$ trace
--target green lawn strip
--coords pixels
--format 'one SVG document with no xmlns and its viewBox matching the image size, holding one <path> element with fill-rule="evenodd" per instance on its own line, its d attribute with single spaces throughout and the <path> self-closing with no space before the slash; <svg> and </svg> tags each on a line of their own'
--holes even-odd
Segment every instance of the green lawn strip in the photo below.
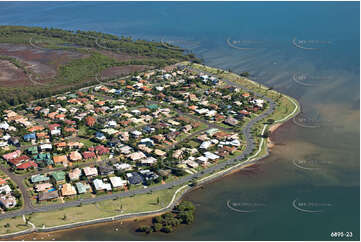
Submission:
<svg viewBox="0 0 361 242">
<path fill-rule="evenodd" d="M 23 216 L 17 216 L 19 217 L 8 218 L 0 220 L 0 234 L 3 234 L 12 233 L 25 230 L 30 228 L 31 227 L 30 225 L 26 225 L 22 217 Z"/>
<path fill-rule="evenodd" d="M 159 209 L 167 205 L 171 200 L 175 191 L 180 187 L 175 187 L 171 189 L 166 189 L 148 194 L 140 194 L 133 197 L 129 197 L 113 200 L 108 200 L 100 202 L 97 204 L 90 204 L 79 206 L 66 208 L 47 212 L 35 213 L 31 216 L 31 222 L 40 228 L 44 224 L 48 227 L 84 221 L 100 218 L 118 215 L 120 214 L 120 204 L 122 204 L 122 209 L 124 214 L 128 213 L 149 211 Z M 157 202 L 159 196 L 159 205 Z"/>
</svg>

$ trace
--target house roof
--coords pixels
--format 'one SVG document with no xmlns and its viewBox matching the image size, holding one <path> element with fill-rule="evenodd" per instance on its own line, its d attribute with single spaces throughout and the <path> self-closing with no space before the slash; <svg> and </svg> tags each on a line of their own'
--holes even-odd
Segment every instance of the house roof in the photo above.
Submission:
<svg viewBox="0 0 361 242">
<path fill-rule="evenodd" d="M 81 170 L 79 168 L 75 168 L 75 169 L 69 172 L 68 175 L 70 179 L 71 180 L 75 180 L 79 179 L 79 178 L 81 174 Z"/>
<path fill-rule="evenodd" d="M 109 178 L 109 179 L 111 183 L 111 184 L 114 188 L 118 187 L 122 187 L 126 185 L 127 183 L 127 181 L 126 180 L 122 180 L 120 177 L 114 176 L 112 177 Z"/>
<path fill-rule="evenodd" d="M 56 189 L 55 191 L 47 192 L 43 192 L 39 193 L 38 197 L 39 201 L 48 200 L 56 198 L 60 197 L 59 196 L 58 192 Z"/>
<path fill-rule="evenodd" d="M 96 157 L 95 153 L 90 151 L 84 151 L 82 154 L 84 158 L 84 159 L 88 159 Z"/>
<path fill-rule="evenodd" d="M 69 156 L 70 160 L 75 161 L 81 160 L 82 158 L 81 154 L 77 151 L 72 151 L 74 152 L 71 152 Z"/>
<path fill-rule="evenodd" d="M 52 172 L 51 175 L 57 182 L 60 181 L 65 180 L 65 172 L 63 171 L 54 171 L 56 172 Z"/>
<path fill-rule="evenodd" d="M 64 184 L 63 185 L 61 191 L 62 195 L 64 196 L 68 196 L 75 195 L 76 193 L 75 187 L 72 185 L 68 183 Z"/>
<path fill-rule="evenodd" d="M 94 176 L 98 175 L 98 172 L 96 168 L 94 167 L 84 167 L 83 170 L 85 175 L 88 176 Z"/>
<path fill-rule="evenodd" d="M 31 182 L 34 183 L 40 182 L 49 181 L 50 178 L 42 174 L 37 174 L 39 175 L 35 175 L 31 176 Z"/>
<path fill-rule="evenodd" d="M 53 156 L 53 159 L 55 163 L 64 163 L 68 162 L 68 160 L 66 156 L 67 155 L 56 155 L 58 156 Z"/>
<path fill-rule="evenodd" d="M 35 188 L 37 192 L 41 192 L 52 187 L 53 185 L 50 183 L 40 183 L 42 184 L 37 184 L 36 183 Z"/>
<path fill-rule="evenodd" d="M 156 155 L 161 156 L 165 156 L 166 154 L 167 153 L 159 149 L 155 149 L 154 152 Z"/>
<path fill-rule="evenodd" d="M 134 161 L 145 158 L 146 157 L 143 152 L 138 151 L 138 152 L 133 153 L 127 156 L 130 158 L 130 159 Z"/>
<path fill-rule="evenodd" d="M 75 183 L 76 188 L 79 194 L 85 193 L 87 190 L 87 186 L 86 186 L 82 183 L 80 182 L 76 182 L 78 183 Z"/>
</svg>

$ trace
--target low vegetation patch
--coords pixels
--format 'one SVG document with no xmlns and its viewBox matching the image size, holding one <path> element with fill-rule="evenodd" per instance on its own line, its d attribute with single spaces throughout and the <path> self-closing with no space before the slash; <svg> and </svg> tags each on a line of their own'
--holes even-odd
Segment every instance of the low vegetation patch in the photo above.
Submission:
<svg viewBox="0 0 361 242">
<path fill-rule="evenodd" d="M 170 233 L 176 230 L 177 226 L 181 224 L 192 224 L 194 220 L 195 206 L 191 202 L 187 201 L 182 201 L 179 205 L 175 206 L 174 210 L 171 211 L 160 216 L 157 216 L 152 219 L 152 226 L 144 225 L 140 226 L 137 230 L 139 232 L 144 232 L 148 234 L 152 232 L 157 232 Z"/>
</svg>

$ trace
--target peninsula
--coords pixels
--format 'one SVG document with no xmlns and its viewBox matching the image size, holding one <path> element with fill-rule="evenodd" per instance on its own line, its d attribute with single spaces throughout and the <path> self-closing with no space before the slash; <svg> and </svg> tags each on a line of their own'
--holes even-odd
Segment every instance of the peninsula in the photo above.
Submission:
<svg viewBox="0 0 361 242">
<path fill-rule="evenodd" d="M 199 64 L 199 60 L 192 55 L 184 55 L 183 49 L 160 42 L 150 42 L 94 32 L 71 31 L 13 26 L 0 27 L 0 64 L 8 68 L 0 77 L 0 90 L 8 95 L 1 94 L 0 139 L 1 168 L 0 202 L 2 209 L 0 216 L 0 237 L 5 238 L 33 232 L 44 232 L 115 220 L 157 215 L 172 210 L 184 193 L 201 184 L 251 165 L 268 155 L 267 141 L 271 131 L 299 113 L 299 105 L 296 100 L 267 87 L 233 73 Z"/>
</svg>

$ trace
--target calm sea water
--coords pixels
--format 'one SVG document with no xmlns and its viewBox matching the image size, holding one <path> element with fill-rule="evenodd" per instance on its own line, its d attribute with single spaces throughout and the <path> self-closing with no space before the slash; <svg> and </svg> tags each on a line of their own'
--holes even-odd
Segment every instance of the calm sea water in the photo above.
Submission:
<svg viewBox="0 0 361 242">
<path fill-rule="evenodd" d="M 195 224 L 181 227 L 178 231 L 169 235 L 161 234 L 146 235 L 134 233 L 135 224 L 130 223 L 96 226 L 51 234 L 52 238 L 63 240 L 280 240 L 329 240 L 331 232 L 353 232 L 353 239 L 359 239 L 359 232 L 360 131 L 360 49 L 359 2 L 279 2 L 275 3 L 249 2 L 206 3 L 200 2 L 185 3 L 151 2 L 111 2 L 103 3 L 55 2 L 17 3 L 0 2 L 0 24 L 29 25 L 100 31 L 150 40 L 161 40 L 181 46 L 201 57 L 206 64 L 238 72 L 245 71 L 251 72 L 252 78 L 298 99 L 302 105 L 303 117 L 308 119 L 307 126 L 318 126 L 314 128 L 302 127 L 290 121 L 279 129 L 272 138 L 276 144 L 268 158 L 264 159 L 254 172 L 241 172 L 217 181 L 187 195 L 186 199 L 193 201 L 197 206 Z M 317 50 L 304 50 L 291 45 L 294 37 L 302 46 L 319 48 Z M 232 48 L 226 43 L 227 38 L 234 46 L 253 49 L 247 50 Z M 253 212 L 239 212 L 245 210 Z"/>
</svg>

